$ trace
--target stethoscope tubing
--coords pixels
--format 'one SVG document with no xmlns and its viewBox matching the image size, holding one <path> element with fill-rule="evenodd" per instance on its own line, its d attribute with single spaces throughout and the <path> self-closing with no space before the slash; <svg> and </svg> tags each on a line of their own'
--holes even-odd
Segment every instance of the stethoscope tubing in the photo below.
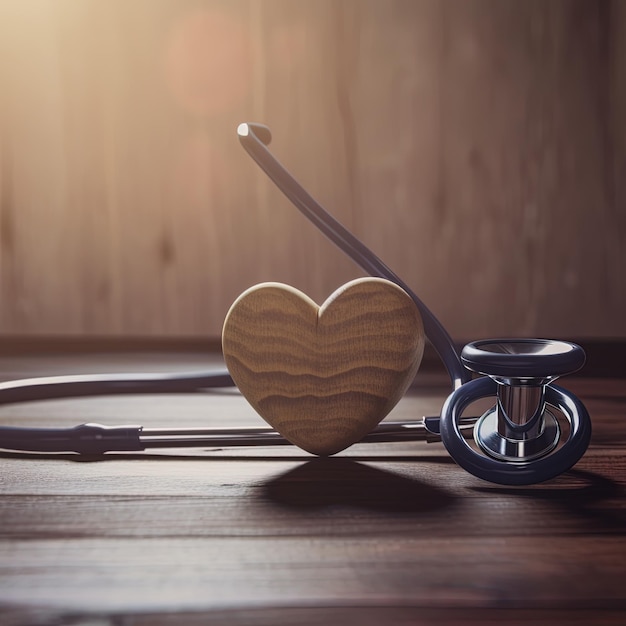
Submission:
<svg viewBox="0 0 626 626">
<path fill-rule="evenodd" d="M 223 428 L 147 428 L 136 425 L 108 426 L 97 424 L 83 424 L 70 428 L 38 428 L 0 427 L 0 448 L 16 451 L 43 452 L 74 452 L 84 454 L 99 454 L 112 451 L 141 451 L 148 448 L 221 447 L 290 445 L 289 441 L 271 428 L 263 427 Z M 163 394 L 208 392 L 215 389 L 234 386 L 230 374 L 217 371 L 192 374 L 154 374 L 77 375 L 34 378 L 0 383 L 0 405 L 57 399 L 130 394 Z M 358 443 L 365 443 L 409 441 L 439 441 L 439 418 L 430 417 L 417 421 L 402 422 L 394 421 L 382 422 Z M 477 418 L 463 418 L 460 426 L 465 432 L 473 426 Z"/>
<path fill-rule="evenodd" d="M 372 252 L 324 209 L 289 173 L 267 148 L 272 135 L 266 126 L 255 124 L 240 124 L 237 134 L 244 149 L 287 197 L 316 227 L 371 276 L 387 279 L 401 287 L 412 298 L 421 314 L 426 335 L 444 363 L 452 383 L 452 392 L 443 406 L 440 417 L 425 417 L 421 421 L 403 422 L 383 421 L 359 443 L 406 441 L 441 441 L 457 463 L 473 474 L 491 482 L 521 485 L 546 480 L 568 469 L 580 458 L 588 446 L 591 433 L 591 423 L 584 405 L 570 393 L 549 383 L 546 387 L 547 402 L 561 411 L 570 423 L 570 434 L 563 446 L 547 456 L 530 461 L 506 462 L 479 454 L 466 443 L 479 418 L 462 416 L 463 412 L 474 400 L 495 394 L 495 382 L 490 378 L 472 379 L 472 374 L 463 364 L 451 337 L 428 308 L 407 285 Z M 147 428 L 132 425 L 116 426 L 83 424 L 72 428 L 35 429 L 14 427 L 0 427 L 0 448 L 28 452 L 74 452 L 97 455 L 111 451 L 140 451 L 150 448 L 265 446 L 287 445 L 291 442 L 268 427 L 191 429 L 173 428 Z M 227 370 L 177 374 L 122 374 L 43 377 L 0 383 L 0 405 L 50 399 L 127 394 L 194 393 L 235 385 Z"/>
</svg>

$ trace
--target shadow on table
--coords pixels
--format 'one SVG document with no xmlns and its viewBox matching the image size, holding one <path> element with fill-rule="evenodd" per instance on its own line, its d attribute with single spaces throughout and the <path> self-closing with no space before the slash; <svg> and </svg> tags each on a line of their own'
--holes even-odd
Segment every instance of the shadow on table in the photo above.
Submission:
<svg viewBox="0 0 626 626">
<path fill-rule="evenodd" d="M 437 487 L 387 471 L 342 458 L 316 458 L 269 481 L 264 485 L 263 494 L 269 500 L 283 506 L 300 509 L 313 509 L 334 506 L 346 506 L 385 511 L 423 513 L 438 510 L 452 505 L 456 499 L 453 495 Z"/>
</svg>

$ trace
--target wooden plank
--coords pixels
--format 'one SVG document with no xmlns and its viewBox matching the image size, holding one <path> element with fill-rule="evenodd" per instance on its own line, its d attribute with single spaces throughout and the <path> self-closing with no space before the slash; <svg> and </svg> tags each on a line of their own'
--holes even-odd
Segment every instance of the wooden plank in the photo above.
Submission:
<svg viewBox="0 0 626 626">
<path fill-rule="evenodd" d="M 596 236 L 600 224 L 615 224 L 605 186 L 604 169 L 610 165 L 606 159 L 602 133 L 604 77 L 601 42 L 605 36 L 597 4 L 581 2 L 484 2 L 456 3 L 446 13 L 448 40 L 444 105 L 447 122 L 444 139 L 446 204 L 441 227 L 441 254 L 454 247 L 458 266 L 468 269 L 447 293 L 446 310 L 453 310 L 461 293 L 466 315 L 475 320 L 471 335 L 482 336 L 508 330 L 511 324 L 523 334 L 569 335 L 578 323 L 566 312 L 578 309 L 581 293 L 595 300 L 583 314 L 591 324 L 602 318 L 617 329 L 621 323 L 613 315 L 616 293 L 606 282 L 610 272 L 595 251 L 606 248 L 607 238 Z M 486 300 L 499 312 L 500 324 L 483 313 Z M 453 328 L 457 320 L 451 316 L 448 321 Z M 615 233 L 607 239 L 615 244 Z"/>
<path fill-rule="evenodd" d="M 609 180 L 612 200 L 612 222 L 615 226 L 615 236 L 607 241 L 610 263 L 615 267 L 618 289 L 623 291 L 626 283 L 626 211 L 626 139 L 626 5 L 618 0 L 613 0 L 608 7 L 609 38 L 605 45 L 609 59 L 608 77 L 609 81 L 609 113 L 606 124 L 609 140 L 607 148 L 612 159 L 613 168 L 606 174 Z"/>
<path fill-rule="evenodd" d="M 330 1 L 176 0 L 19 2 L 10 0 L 0 6 L 0 240 L 0 330 L 3 334 L 160 335 L 218 337 L 227 308 L 246 287 L 267 280 L 286 281 L 321 302 L 341 284 L 362 274 L 290 206 L 240 149 L 234 131 L 241 120 L 265 121 L 273 128 L 277 155 L 310 191 L 420 293 L 456 337 L 508 334 L 623 337 L 626 306 L 624 283 L 623 162 L 622 9 L 613 1 L 609 28 L 603 2 L 571 1 L 457 0 Z"/>
<path fill-rule="evenodd" d="M 328 623 L 342 624 L 356 622 L 365 626 L 383 625 L 424 626 L 461 623 L 476 626 L 506 623 L 515 626 L 531 623 L 543 626 L 559 626 L 595 624 L 599 626 L 623 624 L 624 615 L 622 611 L 557 610 L 543 611 L 516 609 L 486 609 L 472 611 L 470 615 L 465 609 L 433 609 L 418 607 L 379 607 L 362 608 L 356 607 L 292 607 L 277 609 L 242 609 L 215 611 L 210 613 L 200 612 L 136 614 L 123 616 L 125 623 L 135 626 L 169 626 L 183 622 L 189 625 L 237 624 L 243 626 L 259 626 L 270 624 L 284 626 L 301 626 Z M 83 620 L 87 623 L 108 624 L 114 625 L 119 617 L 95 616 L 49 612 L 43 613 L 32 609 L 24 621 L 24 614 L 2 611 L 5 626 L 21 626 L 25 623 L 34 624 L 58 623 L 64 620 Z"/>
<path fill-rule="evenodd" d="M 623 424 L 625 399 L 621 380 L 577 378 L 564 381 L 586 402 L 595 422 L 592 448 L 572 471 L 541 486 L 514 488 L 491 485 L 461 471 L 438 444 L 416 443 L 357 445 L 331 459 L 318 459 L 290 447 L 246 449 L 197 449 L 110 455 L 98 460 L 65 455 L 0 454 L 0 617 L 5 624 L 99 623 L 224 623 L 314 623 L 318 619 L 370 623 L 456 623 L 462 617 L 475 624 L 530 619 L 548 623 L 619 623 L 626 611 L 624 588 L 626 541 L 626 430 Z M 82 421 L 143 422 L 147 425 L 214 426 L 259 424 L 259 419 L 239 395 L 227 390 L 202 396 L 128 397 L 51 401 L 2 407 L 0 417 L 3 424 L 68 425 Z M 90 357 L 0 359 L 0 375 L 10 379 L 12 367 L 27 373 L 83 371 L 192 368 L 203 359 L 198 355 L 174 355 L 155 362 L 154 356 L 116 354 Z M 402 400 L 389 418 L 404 419 L 438 411 L 446 394 L 445 383 L 419 387 Z"/>
<path fill-rule="evenodd" d="M 324 536 L 320 538 L 220 538 L 106 539 L 38 540 L 1 542 L 0 557 L 3 563 L 14 563 L 9 574 L 1 574 L 0 602 L 65 608 L 72 611 L 123 612 L 302 606 L 382 606 L 473 607 L 571 609 L 624 609 L 623 574 L 624 539 L 597 537 L 578 538 L 575 552 L 570 538 L 552 538 L 544 543 L 530 538 L 449 539 L 427 538 L 382 539 L 370 536 L 339 539 Z M 453 559 L 454 567 L 443 567 L 443 550 Z M 587 576 L 590 562 L 604 576 Z"/>
</svg>

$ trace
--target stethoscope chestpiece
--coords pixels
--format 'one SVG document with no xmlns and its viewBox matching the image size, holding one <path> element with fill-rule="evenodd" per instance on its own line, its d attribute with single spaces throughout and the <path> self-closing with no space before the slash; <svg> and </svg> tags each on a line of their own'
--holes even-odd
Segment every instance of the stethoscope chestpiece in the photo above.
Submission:
<svg viewBox="0 0 626 626">
<path fill-rule="evenodd" d="M 527 379 L 554 379 L 575 372 L 582 368 L 585 362 L 585 354 L 582 348 L 576 344 L 564 341 L 540 339 L 496 339 L 476 341 L 468 344 L 462 349 L 461 360 L 464 366 L 474 372 L 487 375 L 492 377 L 523 381 Z"/>
<path fill-rule="evenodd" d="M 561 473 L 577 462 L 587 448 L 591 432 L 591 424 L 587 411 L 580 401 L 568 392 L 551 384 L 559 377 L 577 371 L 585 364 L 585 354 L 581 347 L 570 342 L 539 339 L 497 339 L 479 341 L 468 344 L 461 353 L 462 364 L 473 372 L 486 375 L 460 387 L 450 396 L 442 411 L 441 433 L 444 444 L 458 463 L 473 474 L 493 482 L 507 484 L 527 484 L 544 481 Z M 465 407 L 475 400 L 492 395 L 497 397 L 496 405 L 478 420 L 474 429 L 474 438 L 480 453 L 470 447 L 460 434 L 459 420 Z M 563 414 L 569 423 L 569 433 L 566 441 L 562 442 L 562 432 L 554 409 Z"/>
</svg>

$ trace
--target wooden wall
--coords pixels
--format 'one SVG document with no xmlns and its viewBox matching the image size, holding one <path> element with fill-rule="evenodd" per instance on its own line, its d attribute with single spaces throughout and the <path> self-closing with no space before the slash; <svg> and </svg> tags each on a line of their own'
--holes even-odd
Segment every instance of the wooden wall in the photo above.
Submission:
<svg viewBox="0 0 626 626">
<path fill-rule="evenodd" d="M 626 297 L 626 3 L 622 0 L 614 0 L 612 4 L 611 29 L 609 39 L 609 96 L 610 116 L 607 131 L 607 146 L 613 166 L 610 172 L 611 178 L 609 187 L 610 195 L 608 205 L 611 211 L 610 222 L 615 230 L 613 255 L 610 260 L 615 292 L 621 300 L 621 305 L 616 305 L 621 321 L 622 337 L 625 333 L 626 325 L 626 308 L 624 304 Z"/>
<path fill-rule="evenodd" d="M 621 0 L 150 0 L 0 0 L 0 335 L 218 335 L 229 304 L 249 285 L 268 280 L 291 283 L 320 301 L 343 282 L 362 274 L 290 206 L 238 146 L 235 130 L 242 120 L 262 121 L 272 126 L 275 153 L 312 193 L 414 287 L 456 338 L 504 335 L 595 337 L 626 336 L 626 10 Z"/>
</svg>

